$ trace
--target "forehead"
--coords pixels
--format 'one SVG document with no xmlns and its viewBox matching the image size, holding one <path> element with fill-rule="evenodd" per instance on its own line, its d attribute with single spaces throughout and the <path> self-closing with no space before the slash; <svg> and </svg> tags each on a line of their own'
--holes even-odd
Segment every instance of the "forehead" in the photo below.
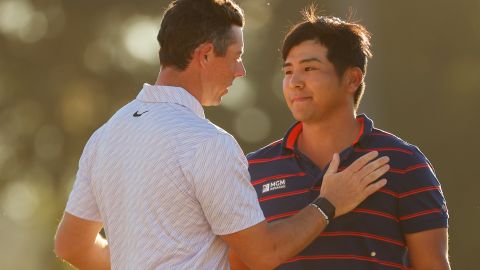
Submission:
<svg viewBox="0 0 480 270">
<path fill-rule="evenodd" d="M 233 43 L 228 47 L 235 49 L 239 49 L 243 50 L 244 43 L 243 38 L 243 28 L 235 25 L 234 24 L 231 28 L 231 33 L 233 41 Z"/>
<path fill-rule="evenodd" d="M 285 60 L 285 63 L 294 63 L 299 62 L 305 59 L 317 58 L 323 60 L 328 60 L 327 57 L 328 49 L 323 45 L 319 42 L 314 40 L 308 40 L 303 42 L 291 48 Z"/>
</svg>

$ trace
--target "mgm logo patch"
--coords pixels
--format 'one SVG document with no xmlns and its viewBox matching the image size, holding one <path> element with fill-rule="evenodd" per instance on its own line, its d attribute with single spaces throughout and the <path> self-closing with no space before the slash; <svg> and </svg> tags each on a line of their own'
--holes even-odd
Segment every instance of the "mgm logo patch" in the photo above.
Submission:
<svg viewBox="0 0 480 270">
<path fill-rule="evenodd" d="M 267 192 L 276 190 L 281 189 L 285 189 L 286 187 L 286 180 L 284 179 L 279 179 L 281 180 L 277 180 L 264 184 L 262 187 L 262 193 L 267 193 Z"/>
</svg>

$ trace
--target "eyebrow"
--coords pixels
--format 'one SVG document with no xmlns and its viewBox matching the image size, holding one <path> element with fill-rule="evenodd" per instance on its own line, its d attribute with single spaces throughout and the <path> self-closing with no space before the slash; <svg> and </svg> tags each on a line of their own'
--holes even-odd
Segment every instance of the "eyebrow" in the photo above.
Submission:
<svg viewBox="0 0 480 270">
<path fill-rule="evenodd" d="M 322 63 L 324 62 L 319 59 L 315 57 L 311 57 L 313 58 L 308 58 L 304 59 L 299 62 L 301 64 L 309 62 L 317 62 Z M 287 67 L 292 66 L 292 64 L 287 62 L 283 64 L 283 68 Z"/>
</svg>

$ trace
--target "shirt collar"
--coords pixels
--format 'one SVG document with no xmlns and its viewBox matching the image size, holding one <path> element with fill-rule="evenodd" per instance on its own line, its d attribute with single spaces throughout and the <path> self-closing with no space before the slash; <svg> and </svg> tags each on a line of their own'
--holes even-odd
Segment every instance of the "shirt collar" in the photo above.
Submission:
<svg viewBox="0 0 480 270">
<path fill-rule="evenodd" d="M 188 108 L 194 112 L 198 116 L 205 119 L 205 116 L 203 108 L 197 99 L 186 90 L 184 88 L 172 86 L 154 85 L 150 85 L 146 83 L 143 86 L 143 88 L 137 96 L 137 100 L 144 102 L 153 103 L 172 103 L 180 105 Z"/>
<path fill-rule="evenodd" d="M 298 121 L 289 128 L 284 137 L 282 143 L 282 147 L 283 151 L 294 151 L 296 144 L 298 138 L 301 132 L 302 132 L 303 126 L 302 122 Z M 362 143 L 369 133 L 371 133 L 374 127 L 373 125 L 373 121 L 364 114 L 359 114 L 361 115 L 357 115 L 356 119 L 361 125 L 360 131 L 356 139 L 351 146 L 354 146 L 358 144 L 362 144 Z"/>
</svg>

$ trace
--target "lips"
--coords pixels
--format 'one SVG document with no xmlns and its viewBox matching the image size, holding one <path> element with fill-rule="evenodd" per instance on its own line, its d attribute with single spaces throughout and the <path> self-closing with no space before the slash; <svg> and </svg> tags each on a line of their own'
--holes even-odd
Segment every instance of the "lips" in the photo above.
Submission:
<svg viewBox="0 0 480 270">
<path fill-rule="evenodd" d="M 293 103 L 298 102 L 303 102 L 308 101 L 312 99 L 312 97 L 293 97 L 295 98 L 291 98 L 291 102 Z"/>
</svg>

